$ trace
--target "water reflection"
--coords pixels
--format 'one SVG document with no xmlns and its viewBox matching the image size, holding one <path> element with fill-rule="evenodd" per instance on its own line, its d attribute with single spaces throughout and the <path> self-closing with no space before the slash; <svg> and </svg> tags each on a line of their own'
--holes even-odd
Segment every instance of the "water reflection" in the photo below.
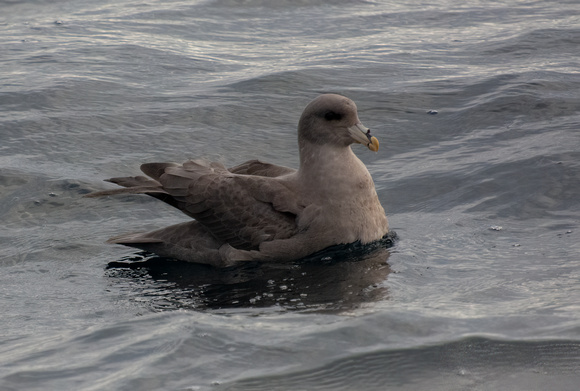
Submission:
<svg viewBox="0 0 580 391">
<path fill-rule="evenodd" d="M 126 294 L 154 310 L 164 310 L 181 308 L 194 309 L 270 308 L 277 311 L 296 310 L 305 311 L 342 312 L 357 308 L 364 304 L 386 299 L 388 292 L 384 283 L 390 271 L 387 261 L 394 236 L 366 246 L 355 244 L 337 246 L 297 262 L 269 264 L 250 263 L 224 269 L 219 269 L 209 266 L 176 261 L 141 253 L 133 257 L 108 263 L 107 274 L 111 283 Z"/>
</svg>

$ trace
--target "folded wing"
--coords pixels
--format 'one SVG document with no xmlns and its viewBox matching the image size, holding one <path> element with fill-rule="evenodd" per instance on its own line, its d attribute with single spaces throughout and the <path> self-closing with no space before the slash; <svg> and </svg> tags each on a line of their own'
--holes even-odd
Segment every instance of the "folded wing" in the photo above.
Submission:
<svg viewBox="0 0 580 391">
<path fill-rule="evenodd" d="M 213 237 L 236 248 L 244 250 L 255 250 L 264 241 L 289 238 L 297 233 L 296 216 L 302 207 L 296 204 L 295 198 L 291 191 L 274 178 L 296 171 L 292 169 L 260 162 L 256 160 L 244 163 L 229 170 L 219 163 L 194 160 L 180 165 L 173 163 L 150 163 L 141 165 L 141 170 L 150 177 L 111 178 L 109 181 L 127 188 L 100 192 L 89 195 L 94 196 L 117 194 L 146 194 L 159 199 L 179 209 L 202 224 Z"/>
<path fill-rule="evenodd" d="M 277 177 L 289 174 L 295 173 L 297 170 L 290 168 L 286 167 L 263 162 L 256 160 L 250 160 L 239 165 L 228 169 L 231 172 L 236 174 L 251 175 L 263 176 L 268 177 Z"/>
</svg>

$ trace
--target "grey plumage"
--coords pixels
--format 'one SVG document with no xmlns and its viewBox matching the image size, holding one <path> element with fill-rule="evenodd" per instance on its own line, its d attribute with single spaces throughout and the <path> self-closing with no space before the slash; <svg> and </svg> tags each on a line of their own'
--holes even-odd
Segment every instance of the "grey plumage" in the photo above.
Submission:
<svg viewBox="0 0 580 391">
<path fill-rule="evenodd" d="M 114 183 L 125 188 L 91 193 L 89 197 L 122 194 L 148 194 L 177 208 L 195 220 L 151 232 L 122 235 L 109 240 L 109 242 L 127 245 L 170 257 L 218 266 L 227 266 L 239 261 L 255 260 L 264 261 L 286 261 L 303 257 L 332 245 L 359 241 L 366 243 L 379 239 L 388 232 L 388 223 L 375 191 L 374 184 L 364 164 L 355 156 L 350 147 L 351 143 L 362 143 L 375 152 L 378 148 L 378 142 L 359 121 L 354 103 L 346 97 L 330 94 L 320 96 L 307 106 L 300 120 L 298 136 L 301 165 L 298 170 L 253 160 L 228 169 L 219 163 L 193 159 L 182 164 L 170 163 L 148 163 L 140 166 L 145 176 L 109 179 Z"/>
</svg>

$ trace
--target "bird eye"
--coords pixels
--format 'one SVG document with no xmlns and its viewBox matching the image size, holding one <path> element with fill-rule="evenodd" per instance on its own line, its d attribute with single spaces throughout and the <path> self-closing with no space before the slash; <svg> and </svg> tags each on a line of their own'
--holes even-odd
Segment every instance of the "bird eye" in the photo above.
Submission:
<svg viewBox="0 0 580 391">
<path fill-rule="evenodd" d="M 329 111 L 324 114 L 324 118 L 329 121 L 336 120 L 340 120 L 342 117 L 342 115 L 333 111 Z"/>
</svg>

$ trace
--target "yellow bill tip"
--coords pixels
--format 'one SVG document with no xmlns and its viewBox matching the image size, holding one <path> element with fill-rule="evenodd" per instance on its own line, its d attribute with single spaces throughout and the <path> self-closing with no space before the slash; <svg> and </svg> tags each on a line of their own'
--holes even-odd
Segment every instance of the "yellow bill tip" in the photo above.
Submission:
<svg viewBox="0 0 580 391">
<path fill-rule="evenodd" d="M 369 142 L 368 147 L 371 151 L 376 152 L 378 151 L 379 147 L 379 142 L 377 138 L 373 136 L 371 136 Z"/>
</svg>

